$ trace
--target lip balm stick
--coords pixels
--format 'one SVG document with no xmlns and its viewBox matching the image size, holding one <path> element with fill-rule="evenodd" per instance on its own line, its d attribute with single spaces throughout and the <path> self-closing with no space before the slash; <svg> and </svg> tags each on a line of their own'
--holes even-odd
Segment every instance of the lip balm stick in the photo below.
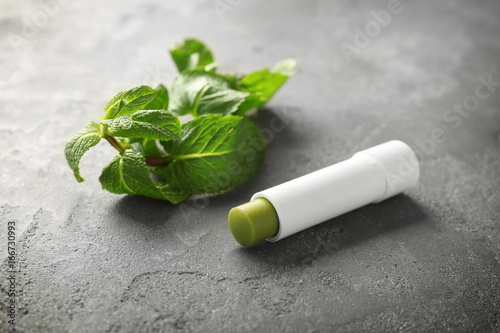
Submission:
<svg viewBox="0 0 500 333">
<path fill-rule="evenodd" d="M 234 208 L 229 213 L 228 220 L 230 229 L 236 241 L 245 247 L 263 240 L 275 242 L 300 231 L 371 203 L 376 203 L 398 194 L 412 187 L 417 183 L 419 176 L 419 164 L 413 151 L 406 143 L 393 140 L 356 153 L 349 159 L 279 185 L 254 194 L 249 202 Z"/>
</svg>

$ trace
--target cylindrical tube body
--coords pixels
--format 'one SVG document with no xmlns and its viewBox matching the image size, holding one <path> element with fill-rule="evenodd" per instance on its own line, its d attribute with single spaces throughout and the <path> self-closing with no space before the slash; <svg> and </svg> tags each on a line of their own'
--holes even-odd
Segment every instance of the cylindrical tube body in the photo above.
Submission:
<svg viewBox="0 0 500 333">
<path fill-rule="evenodd" d="M 275 209 L 279 219 L 279 229 L 277 234 L 267 241 L 277 241 L 295 233 L 368 204 L 381 201 L 402 191 L 416 184 L 419 174 L 418 163 L 411 148 L 399 141 L 391 141 L 355 154 L 352 158 L 290 181 L 255 194 L 251 200 L 261 197 L 265 198 L 271 202 Z"/>
</svg>

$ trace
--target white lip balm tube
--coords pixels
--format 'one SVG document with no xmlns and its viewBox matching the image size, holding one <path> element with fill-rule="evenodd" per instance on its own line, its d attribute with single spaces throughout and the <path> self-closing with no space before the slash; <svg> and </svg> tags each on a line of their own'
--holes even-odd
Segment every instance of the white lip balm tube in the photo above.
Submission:
<svg viewBox="0 0 500 333">
<path fill-rule="evenodd" d="M 247 246 L 265 239 L 271 242 L 275 242 L 300 231 L 371 203 L 376 203 L 398 194 L 414 186 L 419 178 L 419 164 L 413 150 L 404 142 L 393 140 L 359 152 L 346 160 L 287 182 L 257 193 L 253 195 L 250 202 L 234 208 L 229 213 L 229 226 L 234 237 L 242 245 Z"/>
</svg>

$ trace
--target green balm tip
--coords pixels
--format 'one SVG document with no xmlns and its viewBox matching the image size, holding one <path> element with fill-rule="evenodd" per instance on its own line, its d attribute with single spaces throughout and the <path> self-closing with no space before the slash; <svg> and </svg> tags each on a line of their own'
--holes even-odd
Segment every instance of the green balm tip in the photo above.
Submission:
<svg viewBox="0 0 500 333">
<path fill-rule="evenodd" d="M 279 226 L 279 220 L 275 209 L 271 203 L 266 199 L 262 198 L 258 198 L 249 202 L 234 208 L 229 213 L 228 220 L 230 229 L 237 242 L 244 246 L 248 246 L 274 236 L 278 232 Z"/>
</svg>

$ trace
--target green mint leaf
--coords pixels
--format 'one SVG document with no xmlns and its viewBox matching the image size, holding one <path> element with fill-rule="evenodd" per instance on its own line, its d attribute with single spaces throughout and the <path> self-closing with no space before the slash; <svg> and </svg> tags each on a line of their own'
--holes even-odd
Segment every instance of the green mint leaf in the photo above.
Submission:
<svg viewBox="0 0 500 333">
<path fill-rule="evenodd" d="M 107 109 L 107 110 L 104 117 L 101 119 L 110 119 L 114 118 L 127 103 L 125 100 L 118 100 L 112 105 L 108 108 Z"/>
<path fill-rule="evenodd" d="M 238 108 L 235 114 L 242 115 L 248 111 L 255 108 L 261 108 L 266 104 L 293 73 L 296 63 L 295 59 L 287 59 L 277 63 L 272 72 L 267 69 L 254 72 L 243 77 L 238 83 L 237 88 L 250 94 L 242 104 Z"/>
<path fill-rule="evenodd" d="M 132 120 L 135 121 L 145 122 L 164 127 L 165 128 L 178 136 L 179 136 L 181 131 L 181 127 L 179 119 L 169 111 L 161 110 L 145 110 L 143 111 L 139 111 L 132 115 Z"/>
<path fill-rule="evenodd" d="M 123 179 L 122 164 L 122 156 L 115 156 L 109 164 L 105 166 L 99 179 L 101 183 L 103 189 L 115 194 L 134 194 L 134 192 L 128 187 Z"/>
<path fill-rule="evenodd" d="M 121 181 L 128 190 L 135 194 L 148 196 L 155 198 L 163 199 L 163 196 L 157 187 L 156 183 L 152 180 L 143 156 L 129 149 L 124 152 L 119 165 L 119 169 Z"/>
<path fill-rule="evenodd" d="M 132 128 L 133 122 L 132 118 L 129 116 L 120 116 L 114 119 L 101 122 L 106 125 L 109 124 L 116 129 L 129 130 Z"/>
<path fill-rule="evenodd" d="M 172 162 L 166 166 L 162 167 L 162 175 L 175 188 L 191 194 L 218 193 L 228 190 L 243 183 L 253 177 L 260 168 L 264 159 L 266 144 L 265 140 L 258 127 L 247 118 L 236 116 L 210 115 L 196 118 L 182 126 L 181 141 L 178 145 L 168 147 Z"/>
<path fill-rule="evenodd" d="M 167 169 L 167 165 L 163 165 L 165 166 L 158 166 L 150 167 L 149 170 L 155 175 L 163 179 L 163 180 L 167 180 L 168 178 Z M 169 142 L 167 143 L 161 143 L 164 145 L 168 145 L 171 143 Z M 172 146 L 175 147 L 175 146 L 176 145 Z"/>
<path fill-rule="evenodd" d="M 143 156 L 135 151 L 129 149 L 124 152 L 122 156 L 115 156 L 111 162 L 105 167 L 99 179 L 104 190 L 117 194 L 133 194 L 146 196 L 158 199 L 167 200 L 176 203 L 184 200 L 187 196 L 181 199 L 184 194 L 164 184 L 157 185 L 151 177 Z"/>
<path fill-rule="evenodd" d="M 239 84 L 239 89 L 251 93 L 242 104 L 241 104 L 235 114 L 242 115 L 251 109 L 263 107 L 280 87 L 286 82 L 287 76 L 277 73 L 272 73 L 267 68 L 250 74 L 242 78 Z"/>
<path fill-rule="evenodd" d="M 167 88 L 163 85 L 159 84 L 155 89 L 156 94 L 154 98 L 149 104 L 144 107 L 144 110 L 166 110 L 168 109 L 169 99 L 169 94 Z"/>
<path fill-rule="evenodd" d="M 167 200 L 174 204 L 177 204 L 185 200 L 189 197 L 188 193 L 177 190 L 171 187 L 171 185 L 166 183 L 162 183 L 164 184 L 159 184 L 158 187 Z"/>
<path fill-rule="evenodd" d="M 166 153 L 163 148 L 159 146 L 158 140 L 145 139 L 137 138 L 129 139 L 129 144 L 135 151 L 140 153 L 144 156 L 156 158 L 165 157 Z"/>
<path fill-rule="evenodd" d="M 239 105 L 243 103 L 249 94 L 247 93 L 231 89 L 221 89 L 217 87 L 209 87 L 202 91 L 200 95 L 198 95 L 199 100 L 195 115 L 200 116 L 202 115 L 215 114 L 229 115 L 237 110 Z"/>
<path fill-rule="evenodd" d="M 142 110 L 131 116 L 120 116 L 114 119 L 103 120 L 101 123 L 106 127 L 106 133 L 112 136 L 126 138 L 134 138 L 149 139 L 167 141 L 179 141 L 178 132 L 179 124 L 177 118 L 167 111 L 157 110 L 152 111 Z"/>
<path fill-rule="evenodd" d="M 217 114 L 228 115 L 236 111 L 241 103 L 243 103 L 248 94 L 247 93 L 231 89 L 230 85 L 225 78 L 215 74 L 197 71 L 182 72 L 173 83 L 170 105 L 170 109 L 174 114 L 181 115 L 190 113 L 196 116 L 211 114 Z"/>
<path fill-rule="evenodd" d="M 239 81 L 243 78 L 244 75 L 242 75 L 234 73 L 227 73 L 222 76 L 225 78 L 225 79 L 230 85 L 232 89 L 237 89 Z"/>
<path fill-rule="evenodd" d="M 66 159 L 68 163 L 73 171 L 76 179 L 79 183 L 85 180 L 80 176 L 79 163 L 83 155 L 92 147 L 99 143 L 102 138 L 100 125 L 94 122 L 88 124 L 81 130 L 66 144 L 65 149 L 65 153 Z"/>
<path fill-rule="evenodd" d="M 128 90 L 119 92 L 116 96 L 113 97 L 107 105 L 104 110 L 106 113 L 103 119 L 112 119 L 124 115 L 131 115 L 138 110 L 142 109 L 146 106 L 154 99 L 155 95 L 155 91 L 151 87 L 142 85 Z M 117 107 L 115 106 L 117 102 L 120 102 L 121 107 Z"/>
<path fill-rule="evenodd" d="M 182 42 L 178 43 L 172 48 L 169 51 L 180 73 L 186 70 L 194 70 L 196 69 L 206 71 L 211 71 L 215 69 L 216 65 L 211 52 L 201 41 L 194 39 L 187 39 Z"/>
</svg>

